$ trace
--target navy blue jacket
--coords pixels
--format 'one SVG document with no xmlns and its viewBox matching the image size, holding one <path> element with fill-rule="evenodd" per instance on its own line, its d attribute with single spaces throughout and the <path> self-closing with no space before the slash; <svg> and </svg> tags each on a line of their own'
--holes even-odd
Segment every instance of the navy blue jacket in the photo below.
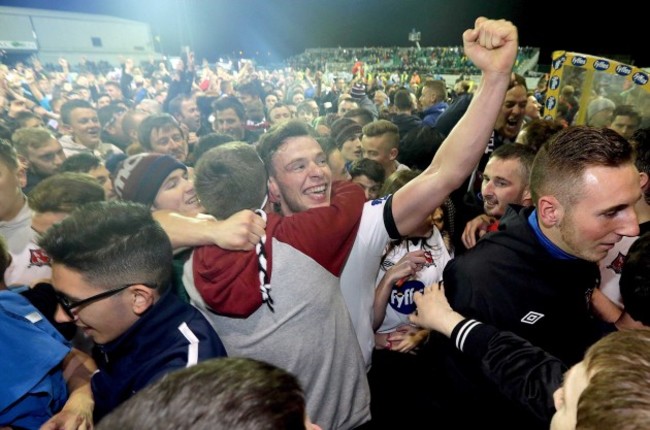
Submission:
<svg viewBox="0 0 650 430">
<path fill-rule="evenodd" d="M 92 377 L 92 389 L 95 400 L 94 418 L 96 423 L 103 417 L 137 392 L 169 372 L 187 367 L 207 359 L 226 356 L 226 351 L 218 336 L 209 323 L 197 309 L 179 299 L 168 291 L 162 298 L 122 335 L 109 343 L 95 346 L 93 355 L 99 369 Z"/>
</svg>

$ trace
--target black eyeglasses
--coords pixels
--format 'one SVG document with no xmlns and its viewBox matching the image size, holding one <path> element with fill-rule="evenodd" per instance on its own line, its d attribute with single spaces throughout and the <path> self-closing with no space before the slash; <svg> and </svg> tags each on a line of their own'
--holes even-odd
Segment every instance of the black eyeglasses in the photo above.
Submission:
<svg viewBox="0 0 650 430">
<path fill-rule="evenodd" d="M 69 317 L 74 320 L 74 314 L 72 313 L 72 309 L 92 303 L 112 296 L 134 285 L 144 285 L 150 288 L 154 288 L 151 286 L 146 284 L 136 283 L 134 284 L 127 284 L 101 293 L 79 301 L 70 301 L 66 296 L 55 290 L 55 294 L 58 302 Z"/>
</svg>

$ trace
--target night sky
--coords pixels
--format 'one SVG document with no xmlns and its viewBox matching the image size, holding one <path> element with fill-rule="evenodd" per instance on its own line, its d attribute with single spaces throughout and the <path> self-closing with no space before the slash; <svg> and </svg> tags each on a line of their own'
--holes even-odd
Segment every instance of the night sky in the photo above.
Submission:
<svg viewBox="0 0 650 430">
<path fill-rule="evenodd" d="M 462 31 L 472 25 L 474 19 L 481 15 L 512 20 L 519 27 L 520 45 L 542 47 L 540 63 L 549 65 L 551 52 L 557 49 L 604 55 L 630 62 L 638 66 L 650 66 L 650 49 L 638 47 L 645 38 L 637 39 L 633 34 L 641 34 L 638 28 L 645 28 L 640 11 L 635 11 L 633 3 L 605 7 L 589 12 L 600 17 L 588 22 L 580 13 L 573 1 L 552 2 L 527 0 L 266 0 L 0 0 L 0 5 L 63 10 L 87 13 L 97 13 L 148 22 L 154 35 L 160 36 L 164 54 L 177 56 L 183 43 L 192 46 L 199 59 L 206 57 L 213 62 L 220 53 L 244 52 L 246 57 L 271 52 L 274 60 L 301 52 L 307 47 L 409 46 L 408 33 L 413 27 L 421 32 L 421 45 L 460 45 Z M 559 11 L 559 4 L 569 10 Z"/>
</svg>

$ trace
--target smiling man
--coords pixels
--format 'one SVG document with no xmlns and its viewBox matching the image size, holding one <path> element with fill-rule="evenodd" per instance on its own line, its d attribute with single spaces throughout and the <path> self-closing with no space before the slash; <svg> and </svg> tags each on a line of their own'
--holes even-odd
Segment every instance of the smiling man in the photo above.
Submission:
<svg viewBox="0 0 650 430">
<path fill-rule="evenodd" d="M 147 117 L 143 120 L 138 129 L 138 134 L 139 142 L 144 149 L 149 152 L 169 155 L 182 163 L 186 161 L 188 153 L 188 143 L 185 135 L 178 122 L 170 114 L 161 114 Z"/>
<path fill-rule="evenodd" d="M 509 205 L 530 206 L 532 202 L 529 184 L 529 177 L 535 154 L 529 147 L 517 144 L 507 144 L 498 148 L 492 153 L 483 173 L 483 178 L 481 188 L 481 193 L 483 201 L 484 214 L 480 215 L 467 223 L 462 238 L 463 243 L 468 250 L 475 245 L 478 238 L 488 231 L 495 231 L 498 227 L 498 220 L 503 216 Z"/>
<path fill-rule="evenodd" d="M 104 160 L 110 155 L 116 153 L 123 153 L 118 147 L 109 143 L 105 143 L 101 141 L 101 129 L 100 124 L 96 110 L 87 101 L 81 100 L 71 100 L 61 105 L 61 128 L 65 135 L 59 139 L 66 157 L 82 152 L 90 152 Z"/>
<path fill-rule="evenodd" d="M 39 243 L 52 260 L 52 280 L 59 302 L 56 317 L 57 322 L 71 321 L 96 343 L 94 355 L 99 371 L 93 375 L 91 383 L 95 402 L 95 422 L 141 389 L 171 371 L 184 368 L 206 359 L 225 355 L 225 351 L 218 337 L 199 311 L 169 293 L 172 257 L 171 243 L 158 223 L 153 220 L 149 209 L 139 205 L 121 202 L 88 204 L 48 230 Z"/>
</svg>

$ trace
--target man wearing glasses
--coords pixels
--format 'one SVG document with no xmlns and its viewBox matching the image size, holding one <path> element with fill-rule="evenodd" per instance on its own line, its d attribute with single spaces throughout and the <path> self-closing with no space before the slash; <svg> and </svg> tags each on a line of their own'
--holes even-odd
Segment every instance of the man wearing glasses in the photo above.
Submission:
<svg viewBox="0 0 650 430">
<path fill-rule="evenodd" d="M 149 210 L 143 206 L 124 202 L 103 202 L 86 205 L 52 228 L 45 235 L 39 243 L 52 260 L 52 281 L 59 303 L 56 315 L 57 322 L 73 322 L 96 343 L 93 352 L 99 371 L 93 375 L 91 385 L 95 401 L 95 423 L 135 393 L 168 372 L 187 367 L 209 358 L 225 356 L 225 350 L 219 338 L 200 312 L 168 292 L 170 283 L 172 256 L 171 243 L 162 229 L 153 219 Z"/>
</svg>

